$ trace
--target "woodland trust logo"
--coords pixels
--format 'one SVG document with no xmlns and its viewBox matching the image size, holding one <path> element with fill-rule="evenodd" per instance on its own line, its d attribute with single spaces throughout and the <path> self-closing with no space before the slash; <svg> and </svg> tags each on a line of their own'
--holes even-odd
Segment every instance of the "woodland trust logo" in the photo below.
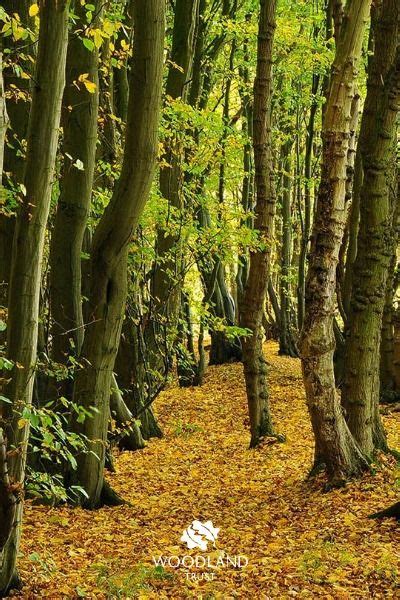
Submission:
<svg viewBox="0 0 400 600">
<path fill-rule="evenodd" d="M 220 530 L 219 528 L 214 528 L 212 521 L 208 521 L 203 523 L 195 519 L 188 528 L 184 530 L 181 540 L 186 543 L 189 549 L 199 548 L 203 551 L 206 551 L 208 546 L 208 541 L 212 541 L 214 546 Z"/>
<path fill-rule="evenodd" d="M 220 568 L 230 568 L 241 569 L 247 566 L 248 562 L 248 558 L 243 555 L 230 555 L 221 550 L 216 549 L 216 542 L 221 528 L 214 527 L 212 521 L 202 522 L 198 520 L 194 520 L 184 531 L 179 541 L 184 542 L 189 550 L 198 549 L 207 554 L 163 555 L 151 557 L 156 567 L 161 568 L 169 567 L 175 570 L 179 570 L 184 574 L 186 578 L 193 581 L 198 580 L 214 580 Z M 211 543 L 211 552 L 208 544 Z"/>
</svg>

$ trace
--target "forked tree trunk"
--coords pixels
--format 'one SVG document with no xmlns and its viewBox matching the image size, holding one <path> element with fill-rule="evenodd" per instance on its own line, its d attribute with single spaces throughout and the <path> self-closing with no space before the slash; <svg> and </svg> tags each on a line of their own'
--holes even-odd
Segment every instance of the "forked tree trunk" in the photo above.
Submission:
<svg viewBox="0 0 400 600">
<path fill-rule="evenodd" d="M 321 174 L 312 239 L 311 254 L 306 287 L 306 311 L 300 343 L 303 373 L 308 405 L 316 443 L 316 464 L 324 464 L 331 482 L 337 484 L 367 467 L 367 463 L 348 429 L 341 407 L 334 376 L 333 357 L 335 346 L 333 324 L 335 308 L 336 270 L 345 222 L 345 203 L 347 154 L 350 134 L 351 108 L 354 92 L 354 84 L 370 7 L 370 0 L 351 0 L 347 5 L 341 28 L 332 70 L 324 116 L 322 133 L 323 147 Z"/>
<path fill-rule="evenodd" d="M 165 17 L 165 0 L 135 0 L 134 7 L 135 48 L 130 79 L 129 107 L 126 131 L 125 150 L 121 174 L 113 195 L 94 234 L 91 256 L 91 287 L 89 297 L 91 324 L 87 327 L 81 353 L 81 362 L 86 365 L 77 375 L 74 388 L 74 401 L 88 409 L 94 406 L 97 410 L 92 418 L 88 418 L 81 424 L 74 424 L 74 430 L 87 436 L 90 452 L 78 455 L 77 480 L 89 496 L 82 501 L 89 508 L 99 507 L 104 486 L 104 466 L 109 414 L 109 401 L 113 370 L 119 343 L 127 293 L 127 260 L 129 243 L 148 198 L 155 168 L 158 145 L 157 135 L 159 122 L 163 64 Z"/>
<path fill-rule="evenodd" d="M 23 489 L 29 425 L 18 423 L 23 409 L 31 404 L 35 369 L 38 332 L 39 300 L 43 252 L 47 219 L 49 211 L 59 128 L 61 103 L 65 78 L 64 74 L 67 44 L 67 29 L 69 2 L 60 0 L 58 3 L 40 1 L 40 24 L 38 53 L 28 131 L 24 183 L 27 192 L 18 215 L 14 240 L 9 299 L 7 356 L 15 365 L 10 382 L 2 393 L 12 401 L 2 415 L 8 447 L 17 449 L 9 458 L 9 473 L 12 484 Z M 15 580 L 22 513 L 22 502 L 18 503 L 15 516 L 13 530 L 0 558 L 0 594 L 4 595 Z"/>
<path fill-rule="evenodd" d="M 264 435 L 273 435 L 273 430 L 268 401 L 267 368 L 262 348 L 263 334 L 262 319 L 268 280 L 275 208 L 275 194 L 271 161 L 271 115 L 272 77 L 272 53 L 275 28 L 276 0 L 260 0 L 260 9 L 257 50 L 257 68 L 254 86 L 254 106 L 253 139 L 255 170 L 255 180 L 256 196 L 254 229 L 259 232 L 261 248 L 251 252 L 248 278 L 245 287 L 241 305 L 240 322 L 241 326 L 250 330 L 251 334 L 242 340 L 244 372 L 250 420 L 251 447 L 257 446 Z"/>
<path fill-rule="evenodd" d="M 357 257 L 354 266 L 348 337 L 346 346 L 345 379 L 342 395 L 343 403 L 346 409 L 349 428 L 364 454 L 372 458 L 375 450 L 388 448 L 378 410 L 380 386 L 380 355 L 381 331 L 387 281 L 393 248 L 393 195 L 390 190 L 395 186 L 395 174 L 393 166 L 397 116 L 400 106 L 400 7 L 397 0 L 383 0 L 380 14 L 376 17 L 375 50 L 369 68 L 365 109 L 365 130 L 361 147 L 364 179 L 360 195 L 360 222 Z"/>
<path fill-rule="evenodd" d="M 73 31 L 69 38 L 66 71 L 66 86 L 64 91 L 62 120 L 63 128 L 63 171 L 60 183 L 60 194 L 51 242 L 50 263 L 50 294 L 52 325 L 52 357 L 56 362 L 65 363 L 69 353 L 79 355 L 84 333 L 83 324 L 81 282 L 81 256 L 83 239 L 88 217 L 92 191 L 97 137 L 98 92 L 98 51 L 95 47 L 90 51 L 84 46 L 80 37 Z M 86 27 L 86 10 L 78 1 L 74 11 L 78 18 L 77 27 Z M 90 93 L 83 84 L 78 88 L 74 83 L 85 72 L 89 81 L 95 84 L 96 88 Z M 93 4 L 98 7 L 94 11 L 97 15 L 100 2 L 96 0 Z M 75 343 L 70 345 L 70 338 Z"/>
</svg>

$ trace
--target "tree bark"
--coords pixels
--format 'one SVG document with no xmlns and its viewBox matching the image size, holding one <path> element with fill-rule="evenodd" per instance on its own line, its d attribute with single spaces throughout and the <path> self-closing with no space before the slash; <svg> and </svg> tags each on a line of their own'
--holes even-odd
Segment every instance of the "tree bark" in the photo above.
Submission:
<svg viewBox="0 0 400 600">
<path fill-rule="evenodd" d="M 297 297 L 298 301 L 297 310 L 298 328 L 300 332 L 304 323 L 305 305 L 305 293 L 306 271 L 307 254 L 309 246 L 311 228 L 312 212 L 312 201 L 313 191 L 312 168 L 313 148 L 315 132 L 315 121 L 318 108 L 318 104 L 316 96 L 318 91 L 320 77 L 314 73 L 312 83 L 312 100 L 307 127 L 307 135 L 304 162 L 304 175 L 305 179 L 304 200 L 304 214 L 299 256 L 298 279 Z"/>
<path fill-rule="evenodd" d="M 9 473 L 12 484 L 18 488 L 23 487 L 29 424 L 18 425 L 22 410 L 31 404 L 35 369 L 38 332 L 39 300 L 42 263 L 46 226 L 50 205 L 54 168 L 56 156 L 62 95 L 65 79 L 64 75 L 67 44 L 68 1 L 60 1 L 56 3 L 40 2 L 40 21 L 39 44 L 28 132 L 24 182 L 26 194 L 18 215 L 14 240 L 9 299 L 7 356 L 15 364 L 10 381 L 3 394 L 11 400 L 11 404 L 7 404 L 2 416 L 8 447 L 15 449 L 9 460 Z M 0 572 L 0 595 L 7 592 L 15 577 L 22 515 L 22 502 L 18 502 L 12 533 L 3 551 Z"/>
<path fill-rule="evenodd" d="M 347 155 L 350 133 L 350 114 L 358 63 L 360 59 L 362 44 L 370 6 L 369 0 L 351 0 L 346 8 L 342 23 L 330 80 L 322 130 L 323 147 L 320 184 L 313 230 L 310 261 L 306 287 L 306 311 L 300 343 L 303 375 L 306 391 L 307 401 L 316 443 L 315 458 L 316 464 L 325 464 L 330 483 L 339 484 L 350 476 L 359 474 L 367 465 L 346 424 L 335 385 L 333 358 L 335 345 L 333 323 L 335 309 L 336 269 L 345 223 L 345 202 Z"/>
<path fill-rule="evenodd" d="M 177 215 L 181 217 L 184 204 L 182 187 L 183 179 L 182 165 L 184 150 L 179 135 L 170 130 L 165 155 L 165 159 L 168 165 L 160 169 L 159 183 L 161 195 L 168 203 L 168 215 L 166 224 L 157 230 L 156 251 L 156 263 L 154 267 L 151 285 L 151 293 L 153 300 L 152 311 L 154 315 L 149 324 L 157 336 L 157 329 L 168 323 L 168 327 L 172 333 L 172 340 L 176 339 L 182 281 L 182 244 L 180 228 L 174 221 Z M 194 36 L 198 13 L 198 0 L 176 0 L 175 5 L 174 27 L 170 60 L 165 92 L 167 98 L 174 100 L 178 98 L 186 99 L 188 94 L 188 87 L 194 48 Z M 173 222 L 168 222 L 175 210 Z M 166 349 L 169 354 L 172 349 L 168 344 Z M 149 337 L 148 342 L 149 350 L 152 341 Z M 150 349 L 157 354 L 156 348 Z"/>
<path fill-rule="evenodd" d="M 260 8 L 257 51 L 257 68 L 254 89 L 253 145 L 254 151 L 256 196 L 254 228 L 260 233 L 260 248 L 250 253 L 249 273 L 245 288 L 241 307 L 240 322 L 241 326 L 250 330 L 251 334 L 242 340 L 244 372 L 250 420 L 251 447 L 257 446 L 264 435 L 273 435 L 273 429 L 268 400 L 267 373 L 266 363 L 262 349 L 263 332 L 262 319 L 268 279 L 276 199 L 275 194 L 271 161 L 271 107 L 272 85 L 272 53 L 275 28 L 276 8 L 276 0 L 260 0 Z"/>
<path fill-rule="evenodd" d="M 291 265 L 292 243 L 292 225 L 291 202 L 291 164 L 292 140 L 288 140 L 282 147 L 282 166 L 283 170 L 282 183 L 282 240 L 281 261 L 280 284 L 280 319 L 279 342 L 279 354 L 294 357 L 298 356 L 292 333 L 291 320 Z"/>
<path fill-rule="evenodd" d="M 63 151 L 64 157 L 63 172 L 60 184 L 60 194 L 51 242 L 50 261 L 50 295 L 52 326 L 52 357 L 56 362 L 65 363 L 69 353 L 79 355 L 84 335 L 81 286 L 81 258 L 82 246 L 91 200 L 95 162 L 99 89 L 98 74 L 98 51 L 96 47 L 90 51 L 83 44 L 80 36 L 73 32 L 69 36 L 66 71 L 66 86 L 64 91 L 62 120 L 63 128 Z M 88 81 L 95 83 L 96 89 L 90 94 L 83 84 L 79 89 L 74 84 L 82 73 L 88 73 Z M 86 22 L 86 10 L 77 2 L 74 11 L 78 19 L 77 27 L 84 27 Z M 100 2 L 96 0 L 94 4 L 98 13 Z"/>
<path fill-rule="evenodd" d="M 110 403 L 111 415 L 115 418 L 118 428 L 118 445 L 127 450 L 136 450 L 144 447 L 144 441 L 141 434 L 140 428 L 137 423 L 135 418 L 123 400 L 122 394 L 119 388 L 114 375 L 112 377 L 112 386 L 110 398 Z"/>
<path fill-rule="evenodd" d="M 364 179 L 360 195 L 360 226 L 357 245 L 358 249 L 354 269 L 348 336 L 346 346 L 346 370 L 342 398 L 347 414 L 347 421 L 351 432 L 365 455 L 372 458 L 376 449 L 386 449 L 387 445 L 378 410 L 380 383 L 380 355 L 381 331 L 387 281 L 393 246 L 393 220 L 394 208 L 390 188 L 394 186 L 393 151 L 396 132 L 396 120 L 400 105 L 400 8 L 396 0 L 383 0 L 380 14 L 376 20 L 375 51 L 369 68 L 365 109 L 365 132 L 361 147 Z"/>
<path fill-rule="evenodd" d="M 11 490 L 9 477 L 7 460 L 6 445 L 2 429 L 0 427 L 0 555 L 11 533 L 14 522 L 16 499 Z M 5 137 L 8 125 L 8 117 L 6 109 L 3 80 L 2 54 L 0 51 L 0 195 L 2 192 L 2 181 Z"/>
<path fill-rule="evenodd" d="M 81 424 L 74 424 L 74 430 L 87 436 L 90 452 L 78 455 L 77 479 L 88 495 L 82 502 L 87 507 L 94 508 L 100 505 L 104 479 L 104 465 L 109 413 L 109 401 L 113 369 L 119 343 L 127 291 L 127 263 L 129 243 L 136 228 L 148 197 L 155 170 L 158 142 L 157 134 L 159 122 L 163 64 L 165 17 L 164 0 L 135 0 L 134 7 L 135 49 L 130 77 L 129 110 L 126 132 L 125 149 L 121 175 L 112 197 L 95 231 L 91 255 L 90 324 L 86 329 L 80 360 L 85 366 L 77 375 L 74 387 L 74 402 L 87 408 L 96 407 L 97 411 L 92 418 L 88 418 Z"/>
</svg>

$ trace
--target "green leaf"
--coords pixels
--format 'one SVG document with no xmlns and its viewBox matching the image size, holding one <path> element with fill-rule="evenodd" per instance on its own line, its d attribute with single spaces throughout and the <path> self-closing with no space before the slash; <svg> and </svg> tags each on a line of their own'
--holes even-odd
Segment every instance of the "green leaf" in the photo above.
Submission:
<svg viewBox="0 0 400 600">
<path fill-rule="evenodd" d="M 95 45 L 93 41 L 87 38 L 83 38 L 82 40 L 83 44 L 89 51 L 93 51 Z"/>
</svg>

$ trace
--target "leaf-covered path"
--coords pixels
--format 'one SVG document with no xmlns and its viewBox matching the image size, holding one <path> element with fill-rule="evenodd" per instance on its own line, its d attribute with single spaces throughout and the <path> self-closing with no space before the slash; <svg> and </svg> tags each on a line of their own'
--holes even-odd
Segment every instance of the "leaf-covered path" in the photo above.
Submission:
<svg viewBox="0 0 400 600">
<path fill-rule="evenodd" d="M 222 598 L 264 599 L 271 598 L 398 598 L 400 556 L 399 529 L 392 521 L 380 523 L 367 519 L 368 514 L 397 500 L 396 473 L 393 460 L 386 457 L 374 476 L 370 475 L 344 489 L 323 493 L 321 484 L 304 482 L 313 456 L 311 433 L 305 407 L 299 361 L 277 356 L 276 344 L 267 344 L 267 354 L 270 365 L 271 405 L 278 431 L 287 435 L 284 444 L 266 442 L 261 449 L 248 451 L 248 428 L 242 368 L 239 364 L 210 368 L 203 388 L 181 390 L 173 387 L 161 394 L 156 407 L 165 435 L 164 439 L 151 441 L 144 451 L 120 454 L 116 461 L 117 472 L 109 477 L 113 485 L 132 505 L 90 512 L 66 508 L 26 507 L 22 547 L 21 572 L 25 585 L 21 596 L 25 598 Z M 221 530 L 213 558 L 220 552 L 245 555 L 250 563 L 244 569 L 222 568 L 216 571 L 214 581 L 188 581 L 184 568 L 162 572 L 154 567 L 152 556 L 196 554 L 185 548 L 180 540 L 183 530 L 196 518 L 211 522 Z M 391 444 L 400 448 L 399 416 L 385 417 Z"/>
</svg>

